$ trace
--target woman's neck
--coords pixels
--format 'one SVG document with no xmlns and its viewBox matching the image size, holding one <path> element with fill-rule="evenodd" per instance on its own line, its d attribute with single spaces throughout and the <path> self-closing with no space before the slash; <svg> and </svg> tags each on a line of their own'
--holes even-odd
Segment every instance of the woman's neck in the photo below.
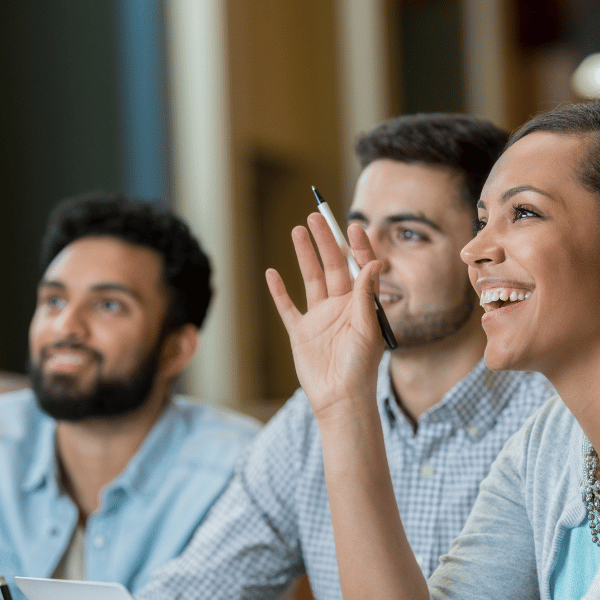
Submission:
<svg viewBox="0 0 600 600">
<path fill-rule="evenodd" d="M 600 343 L 597 348 L 588 348 L 584 351 L 580 351 L 575 355 L 564 351 L 555 368 L 545 374 L 580 425 L 594 447 L 600 449 Z"/>
</svg>

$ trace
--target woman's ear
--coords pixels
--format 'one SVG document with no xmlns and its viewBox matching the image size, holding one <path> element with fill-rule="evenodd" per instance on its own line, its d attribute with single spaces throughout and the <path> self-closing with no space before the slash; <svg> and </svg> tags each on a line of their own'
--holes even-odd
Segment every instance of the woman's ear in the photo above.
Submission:
<svg viewBox="0 0 600 600">
<path fill-rule="evenodd" d="M 168 334 L 163 342 L 160 361 L 160 369 L 164 377 L 168 379 L 172 379 L 178 376 L 189 363 L 195 352 L 198 344 L 199 335 L 199 331 L 197 327 L 191 323 L 187 323 Z"/>
</svg>

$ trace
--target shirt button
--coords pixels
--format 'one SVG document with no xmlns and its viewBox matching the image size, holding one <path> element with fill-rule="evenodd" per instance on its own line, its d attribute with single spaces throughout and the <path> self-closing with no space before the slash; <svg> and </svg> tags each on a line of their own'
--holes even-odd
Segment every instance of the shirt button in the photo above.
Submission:
<svg viewBox="0 0 600 600">
<path fill-rule="evenodd" d="M 467 430 L 468 435 L 472 437 L 476 436 L 478 433 L 478 428 L 475 426 L 470 426 Z"/>
<path fill-rule="evenodd" d="M 429 478 L 433 476 L 434 474 L 434 470 L 432 466 L 430 465 L 423 465 L 420 470 L 421 476 L 425 478 Z"/>
<path fill-rule="evenodd" d="M 104 546 L 105 542 L 105 540 L 103 536 L 101 535 L 99 535 L 95 537 L 93 541 L 95 547 L 97 548 L 101 548 Z"/>
</svg>

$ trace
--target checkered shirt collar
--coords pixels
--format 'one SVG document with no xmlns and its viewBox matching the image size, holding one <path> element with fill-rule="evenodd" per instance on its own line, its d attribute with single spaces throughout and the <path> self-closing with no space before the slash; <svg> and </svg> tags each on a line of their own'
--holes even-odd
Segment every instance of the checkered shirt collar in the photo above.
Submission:
<svg viewBox="0 0 600 600">
<path fill-rule="evenodd" d="M 478 434 L 470 436 L 473 441 L 481 438 L 493 425 L 511 397 L 528 373 L 517 374 L 513 372 L 489 370 L 482 359 L 465 378 L 460 381 L 444 395 L 441 401 L 434 405 L 420 417 L 419 424 L 451 421 L 461 428 L 476 428 Z M 379 367 L 377 399 L 386 434 L 397 420 L 406 418 L 398 405 L 393 391 L 389 367 L 391 355 L 386 351 Z"/>
</svg>

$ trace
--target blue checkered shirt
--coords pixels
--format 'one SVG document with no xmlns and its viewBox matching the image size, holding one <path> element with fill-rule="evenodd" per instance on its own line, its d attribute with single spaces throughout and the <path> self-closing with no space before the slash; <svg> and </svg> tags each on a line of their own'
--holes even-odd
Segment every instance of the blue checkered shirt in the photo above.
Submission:
<svg viewBox="0 0 600 600">
<path fill-rule="evenodd" d="M 149 585 L 135 597 L 139 600 L 242 600 L 276 598 L 302 573 L 308 573 L 314 596 L 319 600 L 341 599 L 332 527 L 324 474 L 320 435 L 311 407 L 304 393 L 299 389 L 258 436 L 240 462 L 232 483 L 199 529 L 182 555 L 158 571 Z M 392 479 L 406 534 L 425 576 L 429 576 L 462 528 L 474 502 L 481 481 L 508 437 L 518 429 L 527 417 L 555 393 L 546 379 L 537 373 L 519 372 L 492 372 L 481 362 L 438 403 L 421 416 L 416 433 L 396 402 L 389 375 L 389 357 L 387 353 L 380 366 L 377 396 Z"/>
</svg>

